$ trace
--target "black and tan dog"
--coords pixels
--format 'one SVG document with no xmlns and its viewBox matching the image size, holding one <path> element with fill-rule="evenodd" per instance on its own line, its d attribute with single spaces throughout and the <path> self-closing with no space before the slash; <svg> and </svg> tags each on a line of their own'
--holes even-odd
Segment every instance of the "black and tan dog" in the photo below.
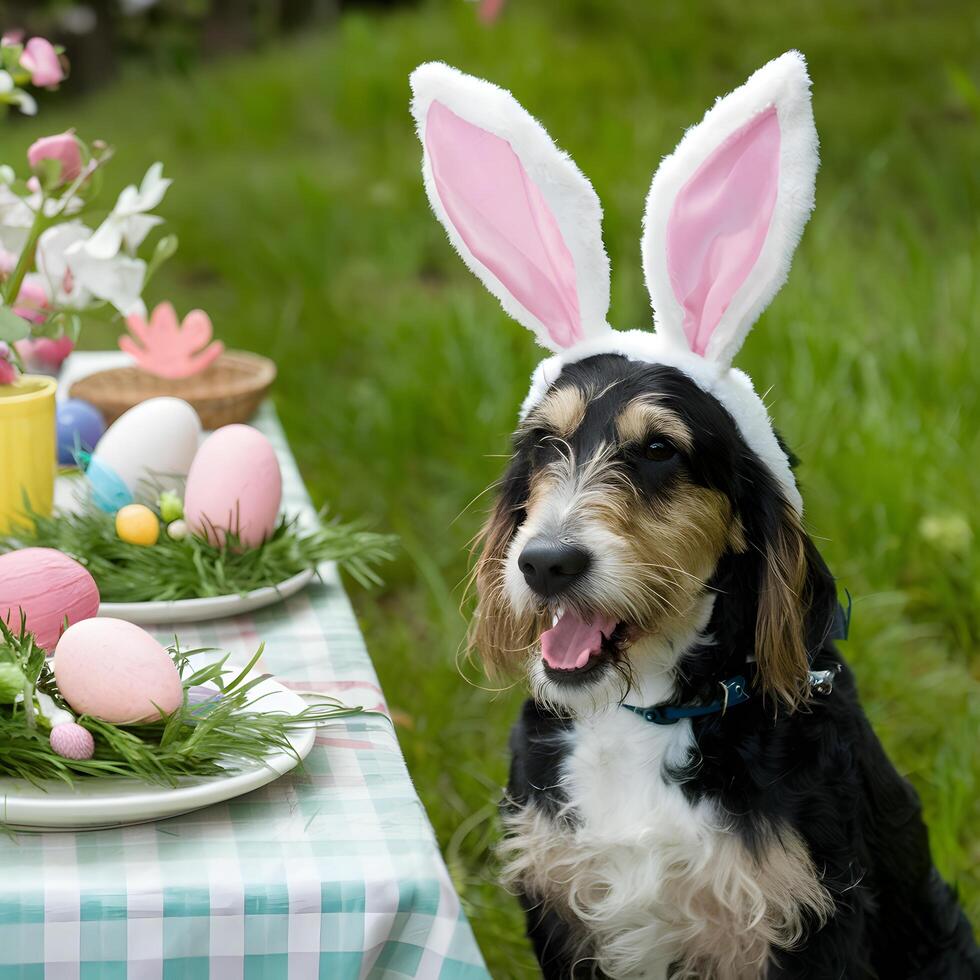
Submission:
<svg viewBox="0 0 980 980">
<path fill-rule="evenodd" d="M 609 287 L 597 199 L 583 176 L 507 93 L 441 65 L 422 66 L 412 78 L 429 200 L 465 260 L 510 312 L 555 353 L 535 374 L 477 566 L 479 608 L 472 635 L 476 649 L 494 668 L 526 670 L 532 694 L 512 735 L 513 764 L 505 807 L 504 875 L 521 896 L 539 960 L 546 977 L 741 978 L 972 978 L 980 976 L 980 956 L 954 895 L 933 867 L 918 799 L 887 759 L 860 706 L 852 675 L 833 644 L 840 618 L 834 580 L 806 532 L 792 464 L 748 378 L 729 364 L 755 319 L 782 283 L 812 204 L 816 149 L 805 64 L 792 52 L 772 62 L 715 106 L 657 171 L 647 203 L 643 261 L 656 315 L 656 332 L 614 332 L 604 323 Z"/>
</svg>

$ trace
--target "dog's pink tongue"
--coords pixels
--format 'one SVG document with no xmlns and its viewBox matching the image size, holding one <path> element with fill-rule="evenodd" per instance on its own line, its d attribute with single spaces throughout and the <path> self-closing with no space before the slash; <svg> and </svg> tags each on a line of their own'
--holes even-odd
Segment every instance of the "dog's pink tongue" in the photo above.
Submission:
<svg viewBox="0 0 980 980">
<path fill-rule="evenodd" d="M 598 653 L 601 647 L 603 636 L 609 637 L 616 628 L 616 619 L 600 618 L 591 623 L 587 623 L 570 611 L 566 611 L 552 628 L 543 633 L 540 639 L 543 660 L 550 668 L 567 670 L 580 668 L 586 665 L 591 656 Z"/>
</svg>

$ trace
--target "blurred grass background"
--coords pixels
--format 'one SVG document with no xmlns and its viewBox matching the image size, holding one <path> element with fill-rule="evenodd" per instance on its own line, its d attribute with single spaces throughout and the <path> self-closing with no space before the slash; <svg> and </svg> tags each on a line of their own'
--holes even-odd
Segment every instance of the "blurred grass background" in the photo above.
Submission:
<svg viewBox="0 0 980 980">
<path fill-rule="evenodd" d="M 655 165 L 713 100 L 781 51 L 798 46 L 809 59 L 823 153 L 816 208 L 787 285 L 757 326 L 739 360 L 768 394 L 776 424 L 801 457 L 808 526 L 856 603 L 847 654 L 857 673 L 868 712 L 890 755 L 923 795 L 936 860 L 980 923 L 980 754 L 980 564 L 975 541 L 980 459 L 980 13 L 974 4 L 835 0 L 787 5 L 741 0 L 630 2 L 624 0 L 512 0 L 495 25 L 480 25 L 471 4 L 449 2 L 343 13 L 332 29 L 167 76 L 130 64 L 112 86 L 0 132 L 0 159 L 19 161 L 32 138 L 69 127 L 117 145 L 105 201 L 158 158 L 174 181 L 162 210 L 182 244 L 146 297 L 207 309 L 225 342 L 267 353 L 280 365 L 275 400 L 313 496 L 347 515 L 370 514 L 403 537 L 403 554 L 381 591 L 353 595 L 414 776 L 494 977 L 535 976 L 516 902 L 493 883 L 489 849 L 496 834 L 494 810 L 506 772 L 506 733 L 522 691 L 488 692 L 476 668 L 459 666 L 467 546 L 487 506 L 478 496 L 500 473 L 518 403 L 540 352 L 465 270 L 427 209 L 419 174 L 419 149 L 409 119 L 407 74 L 420 61 L 439 58 L 509 87 L 591 177 L 606 209 L 604 232 L 613 267 L 612 324 L 626 327 L 650 323 L 637 243 L 643 202 Z M 118 331 L 89 331 L 84 346 L 111 346 Z"/>
</svg>

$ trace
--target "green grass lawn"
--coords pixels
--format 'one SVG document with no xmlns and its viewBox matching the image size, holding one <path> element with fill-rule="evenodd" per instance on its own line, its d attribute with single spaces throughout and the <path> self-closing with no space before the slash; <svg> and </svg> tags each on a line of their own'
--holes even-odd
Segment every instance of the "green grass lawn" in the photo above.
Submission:
<svg viewBox="0 0 980 980">
<path fill-rule="evenodd" d="M 18 126 L 4 124 L 0 159 L 19 159 L 32 137 L 75 125 L 85 137 L 102 136 L 120 148 L 110 172 L 117 186 L 159 158 L 175 182 L 162 209 L 182 239 L 179 253 L 151 287 L 149 299 L 207 308 L 225 341 L 272 355 L 281 370 L 275 398 L 313 497 L 351 515 L 370 513 L 403 538 L 403 554 L 379 592 L 353 594 L 390 706 L 401 714 L 400 739 L 494 977 L 534 976 L 515 901 L 493 885 L 489 851 L 496 833 L 494 807 L 506 774 L 505 736 L 521 690 L 493 691 L 460 656 L 467 546 L 486 508 L 480 492 L 499 475 L 517 407 L 539 352 L 463 267 L 425 203 L 419 175 L 419 150 L 407 111 L 409 70 L 421 61 L 439 57 L 510 87 L 590 175 L 606 207 L 605 235 L 613 266 L 612 323 L 623 327 L 650 323 L 637 246 L 643 201 L 656 163 L 714 99 L 774 55 L 795 45 L 809 57 L 823 147 L 816 208 L 787 286 L 758 324 L 739 361 L 765 390 L 781 431 L 800 455 L 809 529 L 856 603 L 847 654 L 857 673 L 868 711 L 891 756 L 924 796 L 936 859 L 979 923 L 980 564 L 971 532 L 980 493 L 980 93 L 980 21 L 972 5 L 841 0 L 805 4 L 600 0 L 552 3 L 513 0 L 496 26 L 482 29 L 471 5 L 456 2 L 345 17 L 334 33 L 206 68 L 186 79 L 130 76 L 111 89 Z M 115 334 L 92 331 L 87 346 L 105 345 Z"/>
</svg>

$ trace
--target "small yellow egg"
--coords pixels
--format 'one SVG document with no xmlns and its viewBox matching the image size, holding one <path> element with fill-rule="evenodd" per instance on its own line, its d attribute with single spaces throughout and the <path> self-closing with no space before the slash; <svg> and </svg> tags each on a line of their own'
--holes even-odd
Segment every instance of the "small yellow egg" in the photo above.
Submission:
<svg viewBox="0 0 980 980">
<path fill-rule="evenodd" d="M 160 531 L 160 524 L 157 515 L 149 508 L 141 504 L 131 504 L 121 508 L 116 514 L 115 525 L 119 538 L 125 542 L 143 546 L 152 546 L 157 542 Z"/>
</svg>

